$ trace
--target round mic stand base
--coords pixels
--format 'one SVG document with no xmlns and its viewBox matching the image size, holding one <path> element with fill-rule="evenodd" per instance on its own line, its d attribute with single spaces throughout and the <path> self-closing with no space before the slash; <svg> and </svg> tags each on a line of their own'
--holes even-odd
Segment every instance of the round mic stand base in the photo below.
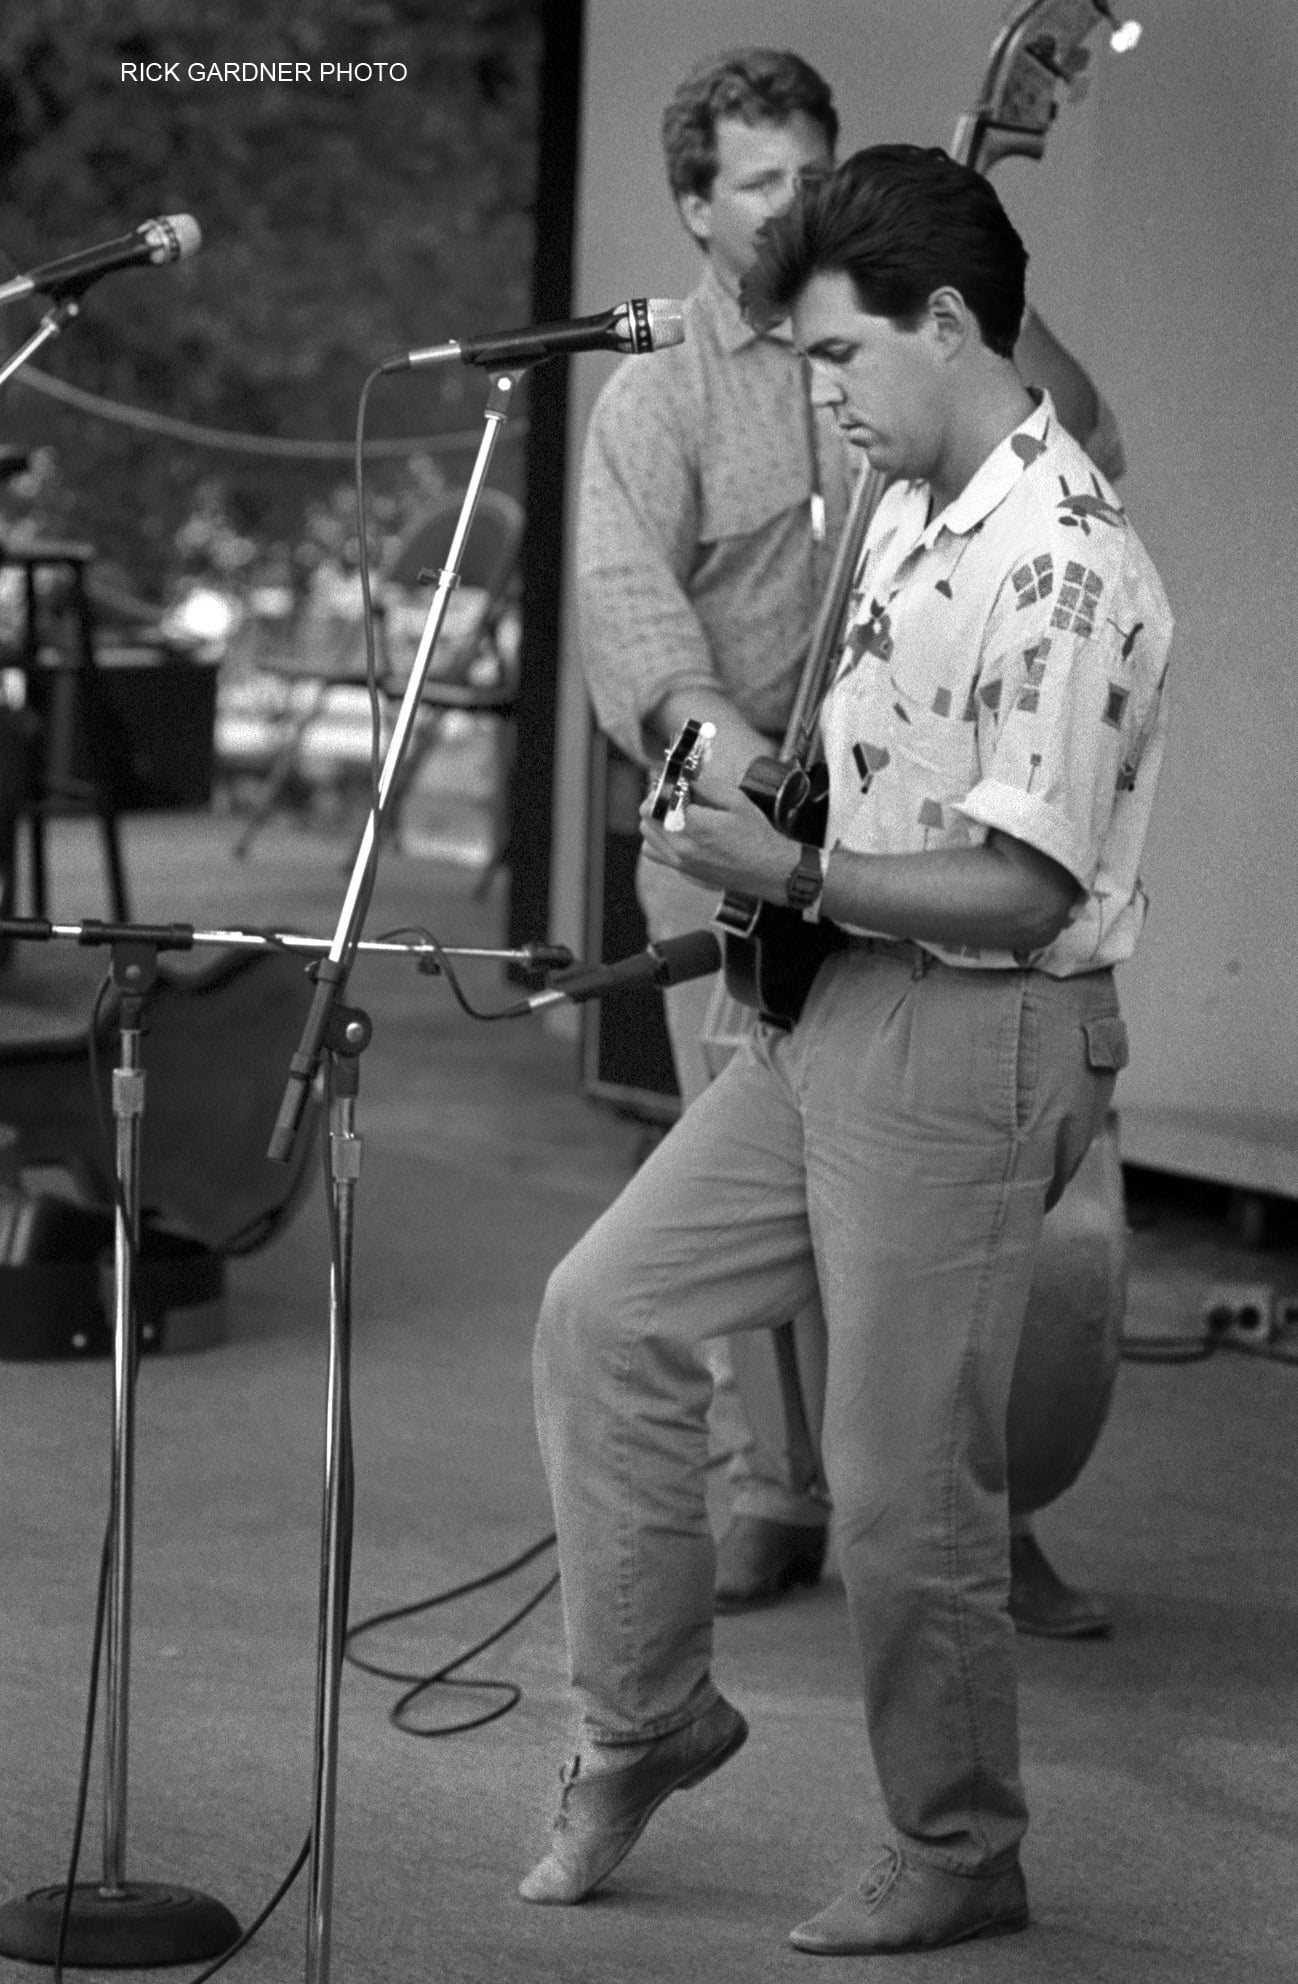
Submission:
<svg viewBox="0 0 1298 1984">
<path fill-rule="evenodd" d="M 239 1923 L 229 1909 L 215 1898 L 183 1887 L 128 1881 L 119 1892 L 88 1883 L 74 1887 L 64 1950 L 64 1964 L 80 1968 L 137 1968 L 206 1961 L 226 1953 L 240 1937 Z M 0 1955 L 52 1966 L 56 1957 L 66 1893 L 64 1884 L 37 1889 L 0 1907 Z"/>
</svg>

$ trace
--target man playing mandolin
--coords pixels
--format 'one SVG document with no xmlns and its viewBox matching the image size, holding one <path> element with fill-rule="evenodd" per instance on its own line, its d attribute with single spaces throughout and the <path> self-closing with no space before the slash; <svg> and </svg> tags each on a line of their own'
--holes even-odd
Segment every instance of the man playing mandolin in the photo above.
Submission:
<svg viewBox="0 0 1298 1984">
<path fill-rule="evenodd" d="M 602 391 L 588 429 L 578 517 L 577 580 L 584 668 L 600 724 L 632 758 L 648 762 L 688 717 L 715 719 L 714 764 L 737 780 L 752 758 L 780 744 L 850 501 L 856 465 L 827 411 L 810 407 L 805 365 L 780 327 L 759 333 L 742 319 L 736 296 L 761 223 L 787 206 L 801 177 L 830 167 L 839 126 L 828 83 L 794 53 L 742 47 L 703 64 L 682 81 L 663 118 L 668 179 L 685 225 L 706 255 L 706 272 L 686 306 L 687 342 L 644 365 L 624 365 Z M 753 1333 L 709 1352 L 728 1412 L 734 1516 L 718 1548 L 717 1604 L 728 1609 L 761 1602 L 820 1576 L 830 1511 L 813 1441 L 807 1438 L 789 1331 Z M 1083 371 L 1029 309 L 1014 354 L 1025 380 L 1049 390 L 1062 420 L 1110 478 L 1122 469 L 1115 424 Z M 1105 1630 L 1108 1620 L 1092 1598 L 1057 1579 L 1023 1517 L 1016 1526 L 1010 1605 L 1021 1630 L 1059 1636 Z M 708 922 L 717 897 L 678 872 L 641 860 L 636 883 L 650 938 L 657 942 Z M 700 1041 L 712 989 L 703 981 L 674 989 L 665 1004 L 678 1083 L 686 1104 L 708 1084 Z M 805 1374 L 823 1375 L 824 1332 L 814 1309 L 796 1325 Z M 740 1391 L 726 1384 L 732 1360 Z M 778 1441 L 757 1430 L 784 1427 Z"/>
<path fill-rule="evenodd" d="M 726 766 L 705 768 L 678 832 L 641 817 L 649 857 L 699 882 L 832 921 L 839 932 L 792 1027 L 757 1031 L 550 1278 L 535 1342 L 537 1419 L 556 1515 L 570 1660 L 583 1723 L 549 1848 L 520 1890 L 532 1902 L 580 1902 L 620 1862 L 663 1799 L 726 1763 L 748 1732 L 710 1677 L 713 1555 L 703 1493 L 710 1335 L 771 1324 L 820 1294 L 829 1338 L 824 1454 L 875 1768 L 893 1836 L 845 1895 L 791 1932 L 795 1948 L 819 1954 L 873 1954 L 1022 1929 L 1029 1915 L 1018 1851 L 1027 1820 L 1018 1756 L 1014 1631 L 1008 1612 L 1007 1405 L 1041 1225 L 1105 1114 L 1126 1049 L 1111 968 L 1132 953 L 1146 912 L 1138 867 L 1162 751 L 1169 612 L 1160 582 L 1115 495 L 1063 428 L 1048 395 L 1028 392 L 1011 358 L 1024 307 L 1025 250 L 987 180 L 936 150 L 884 145 L 858 153 L 762 229 L 744 311 L 758 325 L 787 317 L 843 432 L 891 481 L 867 537 L 847 642 L 821 717 L 830 791 L 825 849 L 796 846 L 738 791 Z"/>
</svg>

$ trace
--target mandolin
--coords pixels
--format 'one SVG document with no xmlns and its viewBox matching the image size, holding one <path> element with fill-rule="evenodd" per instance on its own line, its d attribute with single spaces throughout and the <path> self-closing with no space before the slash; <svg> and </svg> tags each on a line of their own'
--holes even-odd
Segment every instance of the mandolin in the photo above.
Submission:
<svg viewBox="0 0 1298 1984">
<path fill-rule="evenodd" d="M 690 792 L 707 761 L 715 734 L 715 724 L 688 718 L 670 744 L 650 801 L 651 818 L 667 832 L 680 832 Z"/>
<path fill-rule="evenodd" d="M 1133 46 L 1133 29 L 1120 29 L 1106 0 L 1018 0 L 1008 9 L 994 42 L 977 100 L 958 123 L 949 152 L 958 161 L 983 174 L 1006 156 L 1042 157 L 1063 88 L 1075 99 L 1084 93 L 1091 35 L 1107 21 L 1117 47 Z M 828 771 L 816 758 L 819 711 L 836 672 L 844 620 L 867 529 L 885 485 L 883 476 L 867 467 L 860 477 L 813 634 L 781 755 L 756 757 L 741 780 L 741 789 L 791 841 L 823 845 L 828 803 Z M 770 1023 L 787 1029 L 796 1021 L 817 970 L 838 939 L 832 923 L 807 921 L 796 910 L 728 890 L 713 917 L 723 934 L 725 987 L 732 999 Z"/>
</svg>

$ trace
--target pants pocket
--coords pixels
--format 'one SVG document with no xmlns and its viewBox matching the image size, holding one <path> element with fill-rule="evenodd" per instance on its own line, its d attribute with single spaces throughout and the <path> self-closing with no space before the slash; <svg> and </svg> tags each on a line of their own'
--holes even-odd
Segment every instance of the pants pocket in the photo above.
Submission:
<svg viewBox="0 0 1298 1984">
<path fill-rule="evenodd" d="M 1116 1014 L 1083 1022 L 1088 1067 L 1098 1072 L 1116 1074 L 1128 1065 L 1130 1056 L 1128 1032 L 1124 1021 Z"/>
</svg>

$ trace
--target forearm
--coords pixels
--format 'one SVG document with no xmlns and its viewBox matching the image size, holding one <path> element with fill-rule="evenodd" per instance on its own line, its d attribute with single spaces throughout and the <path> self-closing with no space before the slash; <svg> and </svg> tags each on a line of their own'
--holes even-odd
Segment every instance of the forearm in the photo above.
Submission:
<svg viewBox="0 0 1298 1984">
<path fill-rule="evenodd" d="M 946 945 L 1018 951 L 1043 949 L 1061 930 L 1080 891 L 1077 881 L 1064 867 L 1037 849 L 995 829 L 981 845 L 902 854 L 864 854 L 837 846 L 823 858 L 826 881 L 819 905 L 823 917 L 859 930 Z M 641 830 L 649 855 L 706 886 L 782 904 L 800 849 L 772 826 L 762 810 L 734 791 L 714 787 L 711 799 L 701 781 L 678 831 L 668 834 L 652 818 L 648 801 L 641 810 Z"/>
<path fill-rule="evenodd" d="M 712 649 L 689 594 L 688 577 L 696 551 L 698 534 L 696 479 L 687 439 L 665 408 L 641 404 L 644 394 L 634 380 L 630 407 L 618 376 L 597 404 L 587 435 L 577 515 L 575 573 L 581 658 L 589 692 L 601 725 L 633 756 L 650 762 L 673 735 L 670 719 L 659 707 L 674 685 L 707 684 L 713 677 Z"/>
<path fill-rule="evenodd" d="M 826 859 L 821 914 L 832 921 L 886 935 L 959 947 L 1032 952 L 1047 946 L 1063 926 L 1077 890 L 1072 878 L 1055 863 L 1007 837 L 994 835 L 981 846 L 911 854 L 867 855 L 836 848 Z"/>
</svg>

